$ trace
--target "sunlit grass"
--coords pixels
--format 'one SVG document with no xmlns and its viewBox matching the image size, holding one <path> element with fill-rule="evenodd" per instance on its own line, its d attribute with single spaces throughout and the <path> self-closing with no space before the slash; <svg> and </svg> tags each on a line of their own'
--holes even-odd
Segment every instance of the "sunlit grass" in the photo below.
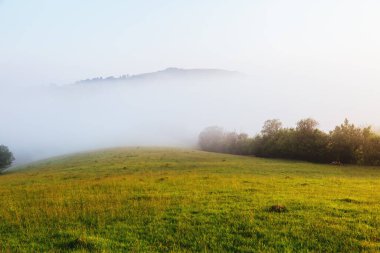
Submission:
<svg viewBox="0 0 380 253">
<path fill-rule="evenodd" d="M 0 176 L 0 251 L 146 251 L 150 252 L 207 251 L 215 252 L 226 251 L 258 251 L 273 252 L 312 251 L 325 252 L 380 251 L 380 168 L 345 166 L 334 166 L 218 154 L 190 150 L 170 149 L 150 149 L 126 148 L 87 153 L 44 161 Z M 274 213 L 268 211 L 271 206 L 277 204 L 284 205 L 288 212 Z"/>
</svg>

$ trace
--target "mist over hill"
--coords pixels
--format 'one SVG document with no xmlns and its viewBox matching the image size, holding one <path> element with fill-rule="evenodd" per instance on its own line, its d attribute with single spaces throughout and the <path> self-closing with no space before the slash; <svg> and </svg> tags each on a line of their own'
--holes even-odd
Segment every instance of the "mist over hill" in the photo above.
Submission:
<svg viewBox="0 0 380 253">
<path fill-rule="evenodd" d="M 317 119 L 321 124 L 321 128 L 327 130 L 343 121 L 345 117 L 358 124 L 376 124 L 380 123 L 371 121 L 371 115 L 364 114 L 370 109 L 380 105 L 375 98 L 376 94 L 366 90 L 349 89 L 341 90 L 327 84 L 289 80 L 275 75 L 271 76 L 247 75 L 238 72 L 214 69 L 186 69 L 170 68 L 160 71 L 136 75 L 127 75 L 119 77 L 92 78 L 65 85 L 55 86 L 21 87 L 0 86 L 0 112 L 3 118 L 0 128 L 0 143 L 8 146 L 15 154 L 17 164 L 51 156 L 85 150 L 119 146 L 172 146 L 195 147 L 199 132 L 208 126 L 218 125 L 230 130 L 242 131 L 252 134 L 259 132 L 264 121 L 273 118 L 280 118 L 286 126 L 293 126 L 299 119 L 310 117 Z M 369 99 L 366 104 L 354 99 L 364 91 Z"/>
<path fill-rule="evenodd" d="M 198 132 L 206 125 L 218 123 L 216 119 L 221 117 L 223 101 L 229 102 L 225 95 L 225 89 L 235 90 L 237 84 L 242 83 L 245 78 L 243 74 L 237 72 L 214 69 L 188 69 L 169 68 L 161 71 L 127 76 L 103 78 L 93 78 L 65 85 L 55 86 L 23 87 L 3 87 L 0 94 L 1 114 L 7 119 L 0 125 L 0 140 L 10 148 L 15 154 L 17 164 L 56 155 L 90 149 L 130 145 L 179 146 L 195 146 Z"/>
</svg>

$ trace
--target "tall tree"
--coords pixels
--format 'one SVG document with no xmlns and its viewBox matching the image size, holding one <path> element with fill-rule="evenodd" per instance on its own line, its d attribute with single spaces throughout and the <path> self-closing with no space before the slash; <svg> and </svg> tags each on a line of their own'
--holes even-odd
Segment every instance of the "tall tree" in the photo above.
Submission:
<svg viewBox="0 0 380 253">
<path fill-rule="evenodd" d="M 206 151 L 223 152 L 225 148 L 223 144 L 224 132 L 222 128 L 215 126 L 211 126 L 213 127 L 208 127 L 202 131 L 199 135 L 199 138 L 198 143 L 201 149 Z"/>
<path fill-rule="evenodd" d="M 274 134 L 278 132 L 282 127 L 282 123 L 280 120 L 276 119 L 272 119 L 270 120 L 266 120 L 264 123 L 263 127 L 261 131 L 262 135 L 266 135 L 269 136 Z"/>
<path fill-rule="evenodd" d="M 356 125 L 350 123 L 346 118 L 344 123 L 339 126 L 337 126 L 334 130 L 330 132 L 330 140 L 329 147 L 336 161 L 347 163 L 357 163 L 357 154 L 360 150 L 360 148 L 363 142 L 363 130 L 354 126 Z"/>
<path fill-rule="evenodd" d="M 0 172 L 1 172 L 10 166 L 14 160 L 14 156 L 13 155 L 10 151 L 7 146 L 1 145 L 0 146 Z"/>
</svg>

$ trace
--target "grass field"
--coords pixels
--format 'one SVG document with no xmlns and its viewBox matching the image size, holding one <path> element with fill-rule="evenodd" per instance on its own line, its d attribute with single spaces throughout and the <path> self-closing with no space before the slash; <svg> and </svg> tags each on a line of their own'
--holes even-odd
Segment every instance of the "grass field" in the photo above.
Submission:
<svg viewBox="0 0 380 253">
<path fill-rule="evenodd" d="M 211 153 L 190 150 L 155 148 L 120 148 L 51 159 L 0 175 L 0 251 L 19 252 L 73 251 L 112 252 L 258 252 L 380 252 L 380 168 L 349 166 L 318 165 L 309 163 L 255 158 Z M 279 213 L 268 211 L 272 205 L 284 205 L 288 211 Z"/>
</svg>

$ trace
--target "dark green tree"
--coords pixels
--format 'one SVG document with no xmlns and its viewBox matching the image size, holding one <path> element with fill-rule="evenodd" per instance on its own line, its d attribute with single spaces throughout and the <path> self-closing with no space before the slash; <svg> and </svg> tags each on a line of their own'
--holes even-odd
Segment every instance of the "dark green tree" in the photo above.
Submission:
<svg viewBox="0 0 380 253">
<path fill-rule="evenodd" d="M 14 160 L 14 157 L 12 153 L 8 148 L 7 146 L 1 145 L 0 146 L 0 172 L 1 172 L 10 166 Z"/>
<path fill-rule="evenodd" d="M 319 124 L 316 120 L 309 118 L 301 120 L 299 122 L 298 120 L 295 132 L 295 136 L 293 145 L 294 149 L 294 158 L 296 159 L 317 162 L 329 162 L 330 158 L 327 149 L 329 139 L 328 135 L 316 128 Z"/>
<path fill-rule="evenodd" d="M 330 132 L 330 139 L 329 148 L 333 156 L 335 161 L 338 161 L 344 163 L 357 163 L 357 153 L 359 152 L 363 142 L 363 134 L 362 129 L 357 127 L 353 124 L 349 123 L 348 119 L 345 119 L 343 124 L 334 128 L 334 130 Z"/>
<path fill-rule="evenodd" d="M 379 166 L 380 164 L 380 136 L 373 132 L 370 127 L 369 127 L 362 129 L 362 142 L 360 148 L 357 149 L 355 154 L 356 156 L 356 161 L 358 164 L 367 165 L 374 165 Z"/>
</svg>

